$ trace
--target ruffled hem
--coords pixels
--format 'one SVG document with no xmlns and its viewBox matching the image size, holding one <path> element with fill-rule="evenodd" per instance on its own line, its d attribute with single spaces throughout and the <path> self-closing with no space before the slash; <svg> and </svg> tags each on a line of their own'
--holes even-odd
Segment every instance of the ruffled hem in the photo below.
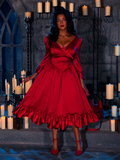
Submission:
<svg viewBox="0 0 120 160">
<path fill-rule="evenodd" d="M 22 104 L 21 104 L 23 102 L 19 102 L 21 103 L 16 107 L 13 112 L 16 116 L 20 118 L 26 116 L 30 118 L 33 122 L 34 123 L 38 125 L 42 125 L 43 123 L 47 123 L 47 127 L 50 129 L 55 128 L 60 128 L 61 130 L 65 130 L 67 126 L 73 126 L 73 125 L 79 128 L 82 128 L 84 124 L 85 125 L 88 125 L 90 123 L 96 122 L 100 120 L 94 113 L 92 110 L 90 110 L 87 112 L 83 112 L 81 115 L 77 113 L 69 114 L 68 114 L 65 116 L 61 115 L 61 116 L 49 114 L 45 112 L 40 111 L 38 110 L 36 111 Z"/>
</svg>

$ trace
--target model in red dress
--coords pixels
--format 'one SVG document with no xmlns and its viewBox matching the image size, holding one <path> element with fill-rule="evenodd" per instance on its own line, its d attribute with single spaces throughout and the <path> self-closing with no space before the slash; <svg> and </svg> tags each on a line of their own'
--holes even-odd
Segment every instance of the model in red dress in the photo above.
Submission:
<svg viewBox="0 0 120 160">
<path fill-rule="evenodd" d="M 82 39 L 77 36 L 73 36 L 73 35 L 68 38 L 66 38 L 65 34 L 69 34 L 66 29 L 67 22 L 65 19 L 64 21 L 65 15 L 60 13 L 57 17 L 58 21 L 57 20 L 57 25 L 59 29 L 59 38 L 56 42 L 54 41 L 50 48 L 49 42 L 50 34 L 46 36 L 44 40 L 46 48 L 46 52 L 44 58 L 32 76 L 25 79 L 26 81 L 33 78 L 37 75 L 37 76 L 31 87 L 27 93 L 24 98 L 16 108 L 15 108 L 13 113 L 19 117 L 26 116 L 30 118 L 35 124 L 40 125 L 44 123 L 47 123 L 48 128 L 53 130 L 53 139 L 56 140 L 57 138 L 57 133 L 59 127 L 63 131 L 68 126 L 72 126 L 73 130 L 75 134 L 77 149 L 77 151 L 81 151 L 81 147 L 79 141 L 79 131 L 78 129 L 83 127 L 83 125 L 87 125 L 91 123 L 95 122 L 99 120 L 92 110 L 86 96 L 87 90 L 83 84 L 83 79 L 85 79 L 81 65 L 79 56 L 82 40 Z M 52 152 L 53 154 L 58 152 L 57 147 L 57 142 L 53 140 L 53 147 Z M 62 46 L 61 41 L 68 45 Z M 68 40 L 70 41 L 68 44 Z"/>
</svg>

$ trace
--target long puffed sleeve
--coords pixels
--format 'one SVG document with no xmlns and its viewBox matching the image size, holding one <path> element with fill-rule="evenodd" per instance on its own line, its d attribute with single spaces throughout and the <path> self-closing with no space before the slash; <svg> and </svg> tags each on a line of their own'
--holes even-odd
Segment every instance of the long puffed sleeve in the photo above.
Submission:
<svg viewBox="0 0 120 160">
<path fill-rule="evenodd" d="M 46 64 L 46 62 L 47 64 L 49 60 L 50 62 L 50 53 L 49 40 L 49 35 L 45 37 L 44 40 L 45 45 L 46 49 L 45 55 L 41 63 L 37 68 L 35 72 L 35 73 L 39 73 L 44 67 Z"/>
<path fill-rule="evenodd" d="M 80 59 L 79 55 L 82 42 L 82 41 L 81 37 L 78 41 L 78 42 L 75 48 L 74 48 L 76 51 L 75 55 L 74 62 L 73 62 L 79 76 L 79 78 L 85 80 L 85 78 L 82 68 L 80 61 Z"/>
</svg>

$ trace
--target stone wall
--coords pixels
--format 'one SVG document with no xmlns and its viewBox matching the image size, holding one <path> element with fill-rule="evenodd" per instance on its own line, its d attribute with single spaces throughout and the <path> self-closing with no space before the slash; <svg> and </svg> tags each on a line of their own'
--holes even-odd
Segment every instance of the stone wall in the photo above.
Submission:
<svg viewBox="0 0 120 160">
<path fill-rule="evenodd" d="M 99 49 L 99 53 L 98 64 L 99 62 L 98 72 L 99 92 L 101 92 L 105 94 L 105 84 L 108 83 L 112 83 L 116 84 L 116 58 L 114 55 L 114 47 L 116 44 L 120 44 L 120 1 L 118 0 L 105 0 L 103 1 L 102 2 L 102 8 L 100 8 L 100 14 L 101 20 L 100 27 L 101 29 L 99 39 L 100 37 Z M 77 34 L 81 37 L 83 41 L 81 49 L 80 56 L 81 62 L 86 79 L 85 82 L 91 93 L 93 90 L 92 86 L 93 82 L 93 28 L 94 10 L 95 12 L 95 17 L 97 17 L 97 10 L 95 7 L 95 0 L 64 0 L 67 2 L 74 2 L 75 4 L 74 21 L 75 27 Z M 23 47 L 24 55 L 24 68 L 26 71 L 27 65 L 27 36 L 25 28 L 26 26 L 24 22 L 24 13 L 25 11 L 29 11 L 33 12 L 34 20 L 32 24 L 32 72 L 33 72 L 43 59 L 45 53 L 44 38 L 49 32 L 51 27 L 51 18 L 52 14 L 47 16 L 49 17 L 45 19 L 46 15 L 44 14 L 42 19 L 36 21 L 35 19 L 38 17 L 37 10 L 37 2 L 40 0 L 9 0 L 9 1 L 13 7 L 16 12 L 22 28 Z M 97 64 L 97 47 L 95 44 L 95 61 L 94 65 L 95 73 L 94 75 L 95 79 L 94 78 L 95 86 L 95 90 L 96 92 Z M 81 11 L 81 7 L 84 5 L 88 5 L 89 9 L 89 16 L 87 17 L 83 17 Z M 104 7 L 108 5 L 113 7 L 112 8 L 112 12 L 111 17 L 105 17 L 104 15 L 105 9 Z M 46 0 L 41 0 L 41 2 L 46 2 Z M 97 33 L 95 29 L 95 37 Z M 52 0 L 48 1 L 52 2 Z"/>
</svg>

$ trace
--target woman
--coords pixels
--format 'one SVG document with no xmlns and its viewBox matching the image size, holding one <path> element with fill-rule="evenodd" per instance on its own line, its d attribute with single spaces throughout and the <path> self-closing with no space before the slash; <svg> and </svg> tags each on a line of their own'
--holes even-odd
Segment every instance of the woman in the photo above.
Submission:
<svg viewBox="0 0 120 160">
<path fill-rule="evenodd" d="M 56 7 L 53 17 L 52 26 L 50 33 L 44 40 L 46 48 L 46 52 L 44 58 L 41 63 L 36 70 L 34 74 L 26 78 L 25 82 L 30 80 L 36 77 L 35 81 L 27 93 L 22 101 L 15 109 L 13 113 L 17 115 L 18 117 L 27 116 L 32 119 L 32 121 L 38 125 L 45 123 L 47 123 L 48 128 L 52 129 L 53 141 L 53 147 L 51 151 L 53 155 L 58 153 L 58 141 L 57 136 L 58 128 L 64 131 L 67 126 L 72 126 L 73 131 L 75 135 L 76 145 L 77 149 L 75 152 L 76 156 L 82 154 L 82 149 L 80 143 L 79 127 L 81 129 L 83 125 L 87 125 L 90 123 L 95 122 L 99 120 L 92 110 L 90 106 L 86 96 L 89 96 L 89 92 L 85 86 L 83 80 L 85 79 L 80 62 L 79 55 L 82 39 L 78 37 L 75 33 L 73 22 L 70 13 L 62 7 Z"/>
</svg>

